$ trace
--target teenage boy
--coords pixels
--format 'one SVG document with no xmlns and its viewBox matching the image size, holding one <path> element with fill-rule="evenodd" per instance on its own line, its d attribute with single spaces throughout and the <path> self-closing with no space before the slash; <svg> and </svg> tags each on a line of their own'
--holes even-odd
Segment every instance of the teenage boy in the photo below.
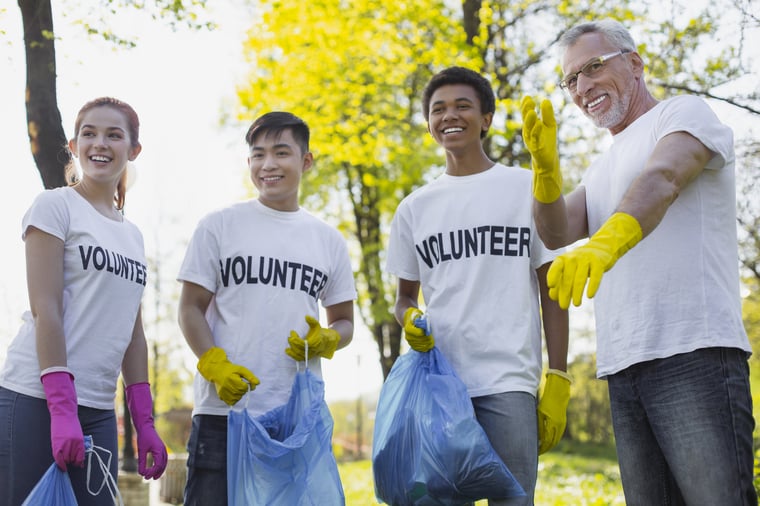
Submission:
<svg viewBox="0 0 760 506">
<path fill-rule="evenodd" d="M 179 308 L 179 324 L 189 345 L 199 359 L 194 386 L 195 399 L 192 426 L 188 447 L 188 474 L 184 505 L 227 505 L 227 474 L 226 470 L 227 414 L 248 390 L 253 390 L 245 403 L 253 416 L 261 414 L 287 402 L 297 369 L 297 362 L 304 360 L 306 353 L 304 341 L 308 342 L 309 369 L 317 375 L 321 374 L 320 357 L 331 359 L 336 350 L 346 346 L 353 337 L 353 304 L 356 294 L 352 270 L 345 241 L 340 232 L 299 207 L 299 190 L 302 174 L 312 166 L 313 156 L 309 149 L 309 128 L 301 119 L 287 112 L 271 112 L 256 119 L 247 132 L 248 158 L 251 179 L 258 191 L 258 197 L 211 213 L 201 220 L 190 243 L 178 277 L 182 284 Z M 320 327 L 318 302 L 324 307 L 328 326 Z"/>
<path fill-rule="evenodd" d="M 451 67 L 433 76 L 423 92 L 423 109 L 431 135 L 446 151 L 446 173 L 414 192 L 401 201 L 392 223 L 386 270 L 398 277 L 395 314 L 412 349 L 425 352 L 436 344 L 468 388 L 477 417 L 492 445 L 528 495 L 508 500 L 489 499 L 489 505 L 532 504 L 537 473 L 538 455 L 554 447 L 564 432 L 571 380 L 567 374 L 568 316 L 547 294 L 546 273 L 555 253 L 547 249 L 538 237 L 531 215 L 531 173 L 525 169 L 505 166 L 490 160 L 482 145 L 495 113 L 495 97 L 490 83 L 480 74 L 465 68 Z M 549 365 L 544 391 L 538 404 L 536 399 L 542 371 L 541 321 L 546 335 Z M 413 323 L 424 314 L 418 306 L 420 288 L 426 305 L 426 315 L 433 331 L 427 334 Z"/>
</svg>

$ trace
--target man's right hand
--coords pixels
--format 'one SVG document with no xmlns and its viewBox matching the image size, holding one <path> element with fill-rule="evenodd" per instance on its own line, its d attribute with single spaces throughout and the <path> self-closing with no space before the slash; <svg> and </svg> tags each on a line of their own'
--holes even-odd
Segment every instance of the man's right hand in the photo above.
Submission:
<svg viewBox="0 0 760 506">
<path fill-rule="evenodd" d="M 404 318 L 404 335 L 411 348 L 420 352 L 426 352 L 434 347 L 434 339 L 432 334 L 426 334 L 425 330 L 419 327 L 415 324 L 416 320 L 424 317 L 423 313 L 418 308 L 410 307 L 405 311 Z"/>
<path fill-rule="evenodd" d="M 535 103 L 531 96 L 523 96 L 520 107 L 523 120 L 522 134 L 524 142 L 531 155 L 531 164 L 533 172 L 533 192 L 535 199 L 542 203 L 548 204 L 554 202 L 561 196 L 562 184 L 562 178 L 559 168 L 559 158 L 557 146 L 557 125 L 554 115 L 552 103 L 547 99 L 541 100 L 541 118 L 537 117 Z"/>
<path fill-rule="evenodd" d="M 245 393 L 254 389 L 260 383 L 257 377 L 245 367 L 231 363 L 228 359 L 224 350 L 218 347 L 212 347 L 200 357 L 197 368 L 203 377 L 214 384 L 219 398 L 227 404 L 231 406 L 237 403 Z"/>
</svg>

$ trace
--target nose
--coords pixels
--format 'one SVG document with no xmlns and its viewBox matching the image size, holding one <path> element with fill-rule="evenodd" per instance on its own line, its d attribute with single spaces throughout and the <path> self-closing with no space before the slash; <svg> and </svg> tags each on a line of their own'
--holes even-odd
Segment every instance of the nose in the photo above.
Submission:
<svg viewBox="0 0 760 506">
<path fill-rule="evenodd" d="M 593 88 L 594 81 L 593 77 L 589 77 L 582 73 L 579 73 L 577 77 L 575 93 L 579 96 L 585 95 L 589 90 Z"/>
<path fill-rule="evenodd" d="M 276 157 L 271 154 L 265 154 L 262 161 L 262 170 L 272 170 L 277 168 Z"/>
<path fill-rule="evenodd" d="M 446 121 L 450 119 L 456 119 L 458 116 L 458 111 L 456 107 L 446 107 L 444 111 L 443 117 L 443 121 Z"/>
</svg>

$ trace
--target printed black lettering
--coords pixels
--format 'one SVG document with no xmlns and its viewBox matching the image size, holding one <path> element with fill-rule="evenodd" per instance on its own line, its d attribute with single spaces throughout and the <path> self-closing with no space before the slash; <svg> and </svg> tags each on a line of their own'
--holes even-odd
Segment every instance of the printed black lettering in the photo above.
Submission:
<svg viewBox="0 0 760 506">
<path fill-rule="evenodd" d="M 309 285 L 312 279 L 312 275 L 313 269 L 312 267 L 307 265 L 303 265 L 302 272 L 300 287 L 300 290 L 306 293 L 309 293 Z"/>
<path fill-rule="evenodd" d="M 232 276 L 235 284 L 239 285 L 244 281 L 245 277 L 245 261 L 242 257 L 238 256 L 232 260 Z"/>
<path fill-rule="evenodd" d="M 516 227 L 506 227 L 506 242 L 504 254 L 507 256 L 517 256 L 518 252 L 516 248 L 512 247 L 517 244 L 517 236 L 519 229 Z"/>
<path fill-rule="evenodd" d="M 83 270 L 87 270 L 91 256 L 92 252 L 92 246 L 88 246 L 86 254 L 84 247 L 80 245 L 79 247 L 80 255 L 82 262 L 82 264 Z"/>
<path fill-rule="evenodd" d="M 253 260 L 252 256 L 248 255 L 247 258 L 247 269 L 246 284 L 257 284 L 258 281 L 254 274 L 254 269 L 252 265 Z"/>
<path fill-rule="evenodd" d="M 286 287 L 287 261 L 281 262 L 275 258 L 273 287 L 278 285 L 284 288 Z"/>
<path fill-rule="evenodd" d="M 422 246 L 424 247 L 424 251 L 420 249 L 420 245 L 414 245 L 420 257 L 423 261 L 429 268 L 433 268 L 433 263 L 431 257 L 429 246 L 427 241 L 423 241 Z"/>
<path fill-rule="evenodd" d="M 525 227 L 521 227 L 520 230 L 519 255 L 522 256 L 530 256 L 530 246 L 531 232 L 530 228 Z"/>
<path fill-rule="evenodd" d="M 490 254 L 495 256 L 499 256 L 503 255 L 503 250 L 499 247 L 504 241 L 503 232 L 504 234 L 504 227 L 498 226 L 492 226 L 490 232 Z"/>
<path fill-rule="evenodd" d="M 93 265 L 97 270 L 102 270 L 105 266 L 105 254 L 104 249 L 98 246 L 94 249 L 92 257 Z"/>
</svg>

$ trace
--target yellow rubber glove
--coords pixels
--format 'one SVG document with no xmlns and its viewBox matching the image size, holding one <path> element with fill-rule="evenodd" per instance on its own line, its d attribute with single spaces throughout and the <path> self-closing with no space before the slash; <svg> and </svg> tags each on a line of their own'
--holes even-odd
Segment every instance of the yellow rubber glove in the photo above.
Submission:
<svg viewBox="0 0 760 506">
<path fill-rule="evenodd" d="M 228 359 L 224 350 L 218 347 L 211 347 L 200 358 L 197 367 L 203 377 L 214 384 L 219 398 L 227 404 L 231 406 L 237 403 L 245 393 L 254 389 L 260 383 L 257 377 L 245 367 L 231 363 Z"/>
<path fill-rule="evenodd" d="M 404 331 L 405 337 L 411 348 L 420 352 L 426 352 L 434 347 L 434 339 L 432 334 L 428 334 L 421 328 L 416 325 L 415 321 L 424 317 L 423 313 L 418 308 L 410 307 L 405 311 L 404 318 Z"/>
<path fill-rule="evenodd" d="M 538 421 L 539 455 L 548 451 L 558 444 L 566 428 L 566 412 L 569 401 L 572 378 L 565 372 L 555 369 L 549 369 L 546 374 L 544 387 L 539 399 L 537 411 Z"/>
<path fill-rule="evenodd" d="M 588 280 L 587 297 L 592 298 L 598 289 L 603 274 L 613 267 L 617 260 L 642 239 L 642 229 L 637 220 L 629 214 L 618 212 L 610 217 L 586 244 L 561 255 L 554 260 L 547 273 L 547 282 L 550 298 L 558 302 L 562 309 L 568 309 L 571 298 L 575 306 L 580 306 L 584 288 Z"/>
<path fill-rule="evenodd" d="M 559 157 L 557 147 L 557 127 L 552 104 L 549 100 L 545 99 L 541 101 L 541 120 L 536 114 L 534 101 L 531 96 L 524 96 L 521 101 L 521 112 L 523 119 L 522 135 L 525 144 L 531 155 L 531 164 L 533 172 L 533 190 L 534 198 L 540 202 L 547 204 L 555 201 L 561 196 L 562 178 L 559 168 Z"/>
<path fill-rule="evenodd" d="M 290 336 L 288 340 L 289 346 L 284 352 L 296 361 L 304 361 L 306 356 L 305 343 L 308 343 L 308 353 L 310 358 L 323 357 L 328 359 L 332 358 L 340 340 L 340 334 L 332 328 L 321 328 L 318 320 L 310 316 L 306 316 L 305 319 L 309 326 L 305 338 L 301 338 L 295 331 L 290 331 Z"/>
</svg>

